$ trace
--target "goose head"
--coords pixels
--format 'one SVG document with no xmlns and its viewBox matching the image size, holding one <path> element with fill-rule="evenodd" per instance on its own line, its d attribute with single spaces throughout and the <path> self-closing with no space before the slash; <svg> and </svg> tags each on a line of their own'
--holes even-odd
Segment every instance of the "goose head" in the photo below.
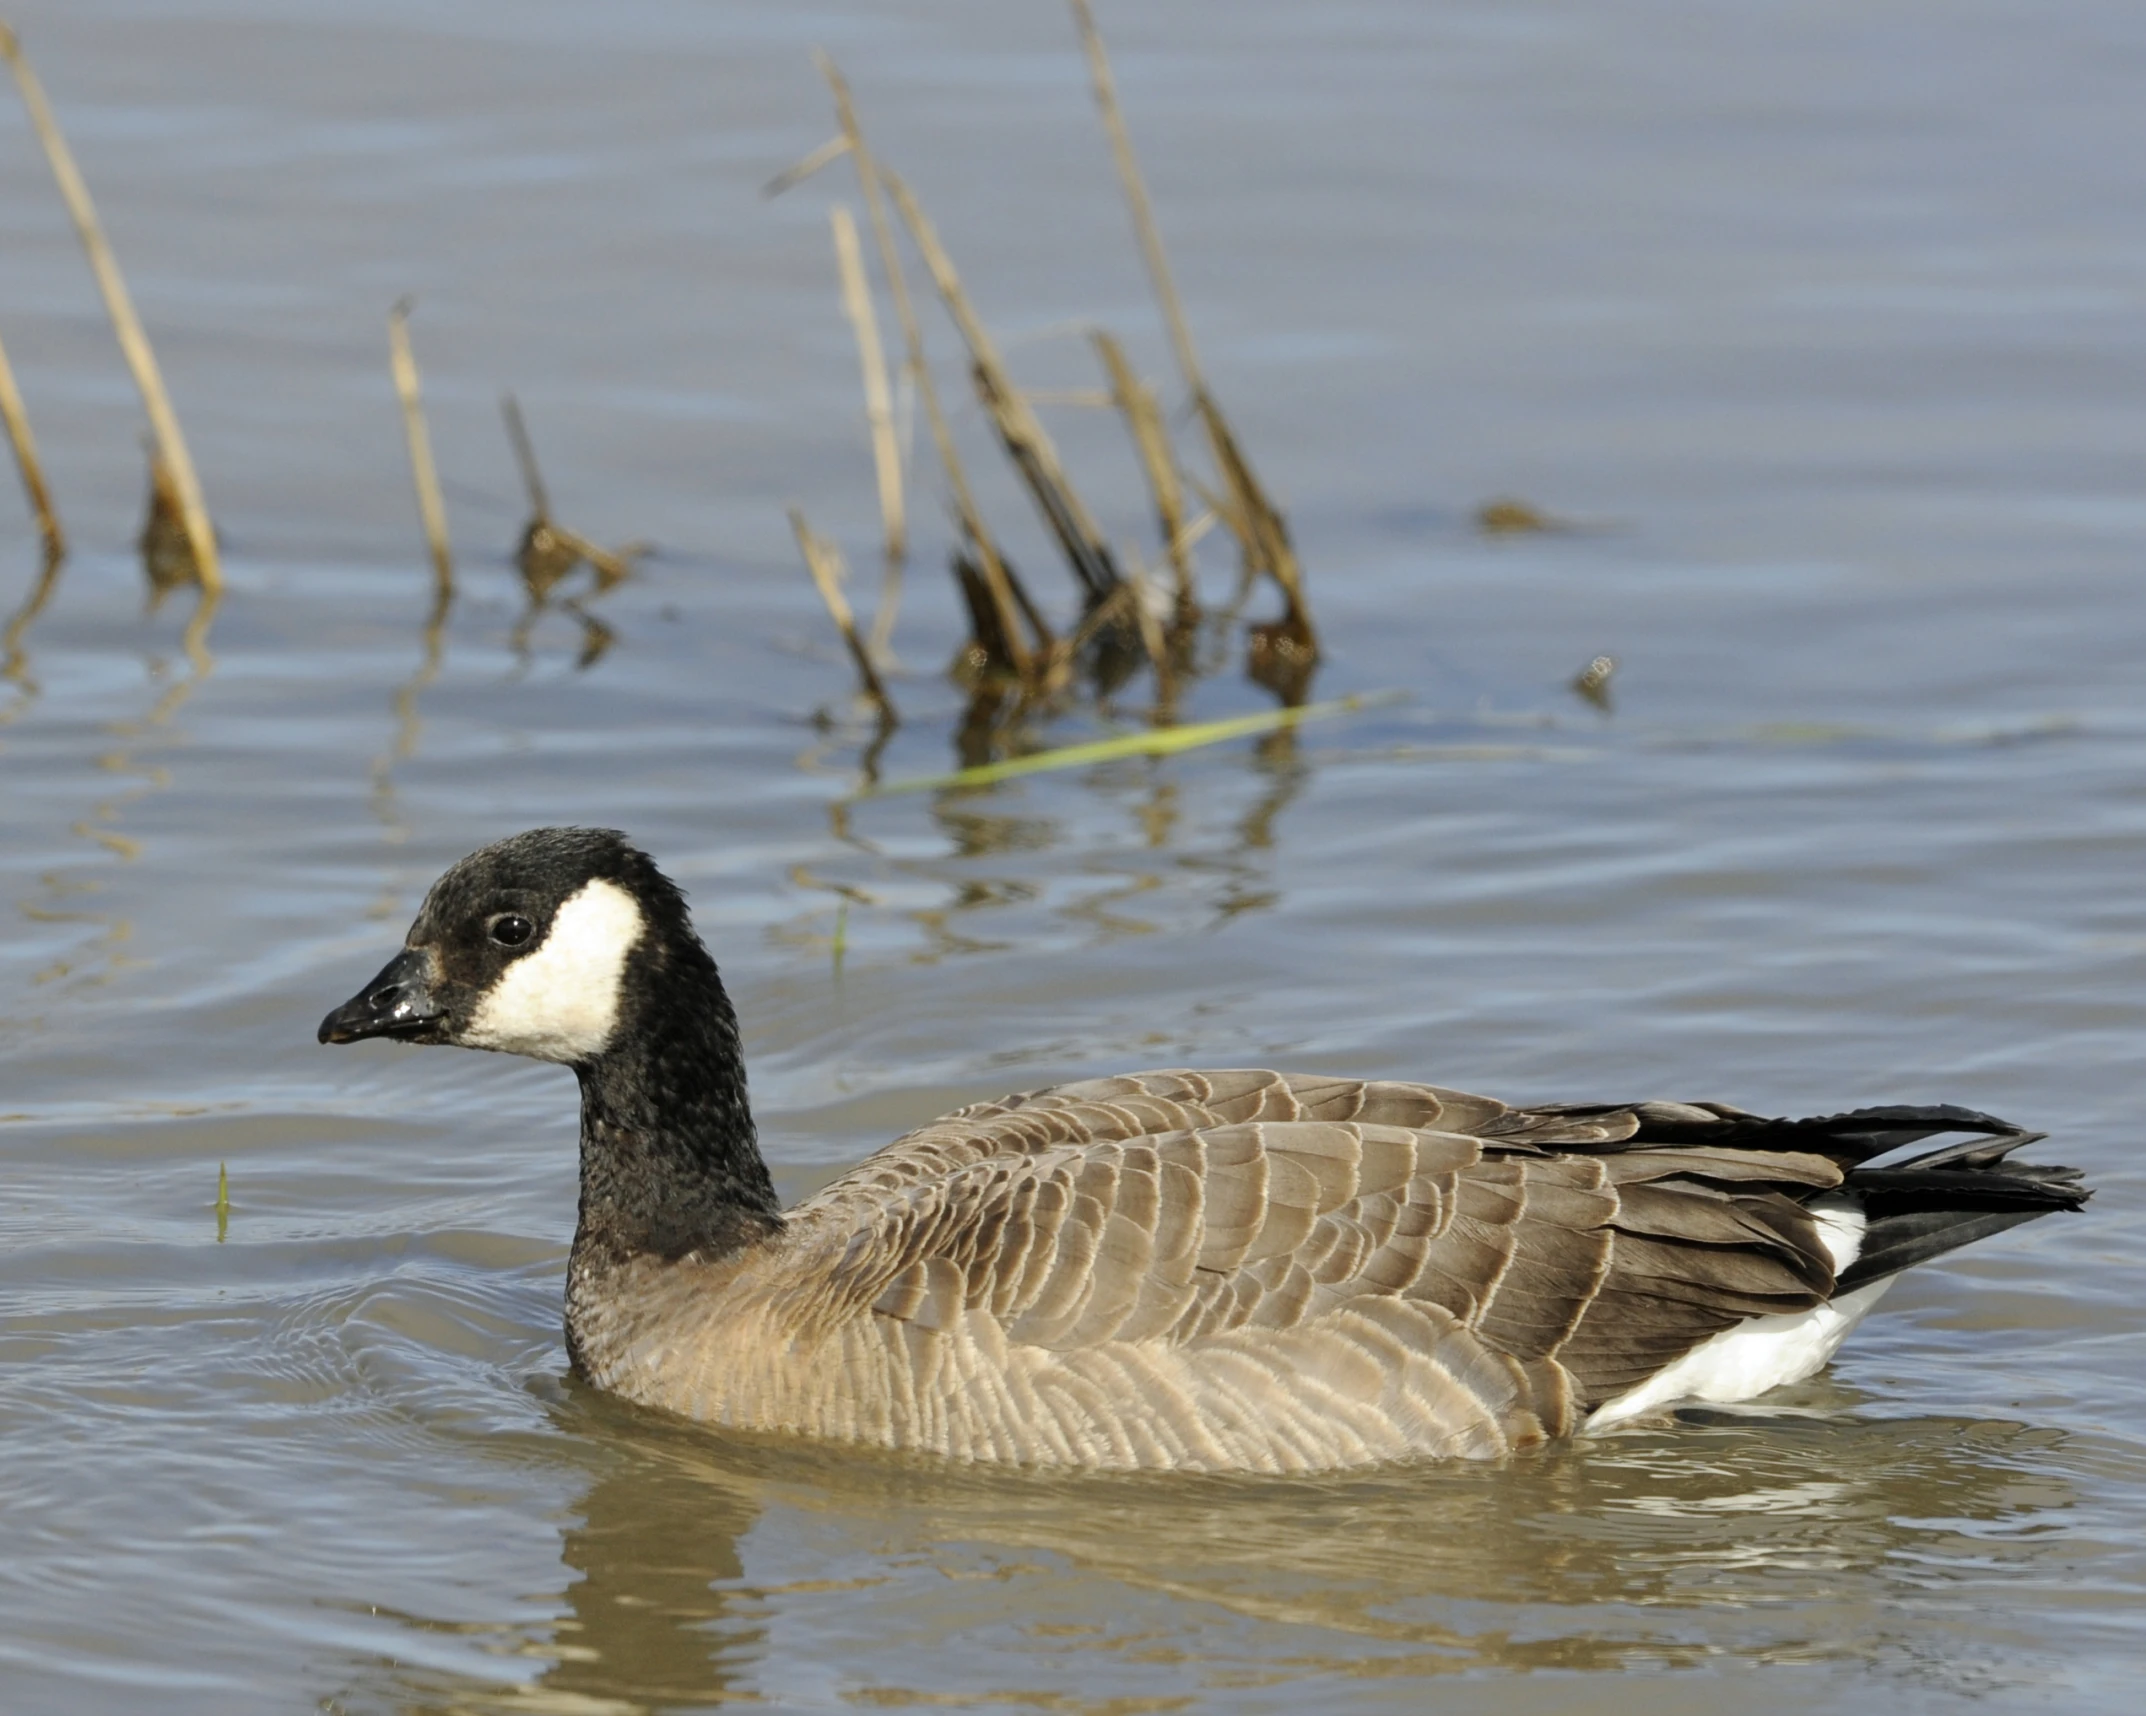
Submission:
<svg viewBox="0 0 2146 1716">
<path fill-rule="evenodd" d="M 646 856 L 610 829 L 554 828 L 529 831 L 491 845 L 458 862 L 434 884 L 407 935 L 403 950 L 318 1028 L 321 1043 L 348 1043 L 376 1037 L 506 1052 L 578 1067 L 598 1062 L 631 1026 L 640 1003 L 661 988 L 666 967 L 709 963 L 687 920 L 682 897 Z"/>
</svg>

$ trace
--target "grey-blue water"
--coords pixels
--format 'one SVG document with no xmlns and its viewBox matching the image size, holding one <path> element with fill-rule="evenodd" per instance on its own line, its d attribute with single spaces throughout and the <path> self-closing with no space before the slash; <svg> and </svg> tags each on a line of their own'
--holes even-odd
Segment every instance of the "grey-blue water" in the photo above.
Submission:
<svg viewBox="0 0 2146 1716">
<path fill-rule="evenodd" d="M 1082 321 L 1112 325 L 1157 378 L 1169 363 L 1062 6 L 925 0 L 874 6 L 15 0 L 16 23 L 78 152 L 163 360 L 223 535 L 230 594 L 191 651 L 186 594 L 143 612 L 139 410 L 20 106 L 0 100 L 0 320 L 76 549 L 0 683 L 0 1706 L 10 1711 L 617 1711 L 714 1707 L 1233 1712 L 2118 1708 L 2146 1650 L 2146 1381 L 2137 1148 L 2146 1091 L 2146 14 L 2121 5 L 1103 4 L 1124 98 L 1212 379 L 1292 521 L 1329 651 L 1314 694 L 1401 690 L 1407 700 L 1279 737 L 948 792 L 857 799 L 865 724 L 783 515 L 797 501 L 875 583 L 872 469 L 826 228 L 842 166 L 768 204 L 757 187 L 833 131 L 809 47 L 839 56 L 879 145 L 925 198 L 1025 385 L 1094 389 Z M 1703 1096 L 1781 1112 L 1949 1098 L 2047 1128 L 2099 1199 L 1915 1274 L 1824 1377 L 1761 1415 L 1641 1431 L 1502 1468 L 1417 1469 L 1323 1483 L 1039 1480 L 736 1445 L 609 1404 L 566 1378 L 558 1320 L 574 1175 L 571 1079 L 497 1058 L 313 1045 L 314 1022 L 384 958 L 437 870 L 503 831 L 563 819 L 628 827 L 686 884 L 743 1012 L 768 1153 L 790 1194 L 953 1102 L 1130 1065 L 1280 1063 L 1545 1097 Z M 617 635 L 585 671 L 575 617 L 553 610 L 516 649 L 519 487 L 495 408 L 519 392 L 562 519 L 660 552 L 593 609 Z M 943 492 L 921 440 L 890 779 L 947 770 L 959 708 Z M 430 671 L 426 571 L 386 360 L 385 312 L 407 292 L 464 583 Z M 1108 413 L 1049 407 L 1051 425 L 1115 537 L 1148 541 L 1140 474 Z M 956 427 L 1012 551 L 1061 614 L 1070 593 L 970 405 Z M 1031 733 L 1052 744 L 1137 725 L 1146 683 Z M 1584 528 L 1487 540 L 1473 508 L 1505 493 Z M 11 488 L 0 505 L 0 582 L 31 589 L 36 540 Z M 1232 669 L 1187 694 L 1192 720 L 1268 706 Z M 1608 716 L 1565 688 L 1601 652 L 1620 662 Z M 1232 556 L 1200 545 L 1209 594 L 1229 595 Z"/>
</svg>

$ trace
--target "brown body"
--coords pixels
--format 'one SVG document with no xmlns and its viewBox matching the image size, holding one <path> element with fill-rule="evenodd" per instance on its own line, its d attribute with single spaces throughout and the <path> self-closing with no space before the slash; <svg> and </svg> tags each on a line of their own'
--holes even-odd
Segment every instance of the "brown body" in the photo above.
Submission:
<svg viewBox="0 0 2146 1716">
<path fill-rule="evenodd" d="M 1828 1297 L 1834 1272 L 1816 1222 L 1798 1199 L 1840 1184 L 1842 1170 L 1820 1154 L 1630 1145 L 1645 1112 L 1715 1123 L 1737 1111 L 1663 1104 L 1574 1116 L 1423 1086 L 1236 1071 L 1142 1073 L 962 1109 L 890 1145 L 788 1213 L 778 1236 L 713 1261 L 576 1263 L 568 1298 L 576 1352 L 590 1379 L 631 1399 L 714 1423 L 975 1459 L 1090 1467 L 1298 1471 L 1433 1455 L 1495 1456 L 1574 1431 L 1591 1408 L 1635 1386 L 1709 1337 L 1758 1315 L 1803 1312 Z"/>
</svg>

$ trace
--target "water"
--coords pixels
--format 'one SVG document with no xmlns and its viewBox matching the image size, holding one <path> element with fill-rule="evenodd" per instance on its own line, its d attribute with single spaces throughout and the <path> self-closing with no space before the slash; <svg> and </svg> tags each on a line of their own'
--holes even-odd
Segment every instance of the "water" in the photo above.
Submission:
<svg viewBox="0 0 2146 1716">
<path fill-rule="evenodd" d="M 1215 383 L 1293 519 L 1330 648 L 1318 693 L 1402 689 L 1408 700 L 1282 738 L 945 793 L 861 799 L 846 670 L 786 537 L 792 499 L 869 563 L 871 478 L 824 225 L 841 173 L 765 205 L 757 185 L 832 129 L 805 50 L 830 45 L 1032 386 L 1095 386 L 1069 319 L 1105 319 L 1157 373 L 1164 353 L 1058 7 L 434 6 L 26 0 L 15 9 L 157 339 L 225 538 L 231 597 L 191 653 L 183 598 L 143 614 L 135 409 L 50 183 L 12 104 L 0 102 L 0 314 L 78 550 L 0 695 L 7 921 L 0 1045 L 0 1702 L 10 1711 L 845 1709 L 1386 1710 L 2111 1708 L 2141 1657 L 2146 1413 L 2133 1118 L 2146 1103 L 2146 615 L 2135 594 L 2146 529 L 2146 209 L 2137 90 L 2146 24 L 2132 7 L 1477 5 L 1105 9 L 1126 100 Z M 477 1056 L 315 1048 L 313 1023 L 384 958 L 434 873 L 502 831 L 562 819 L 627 826 L 687 885 L 744 1013 L 768 1152 L 789 1195 L 952 1102 L 1136 1064 L 1269 1062 L 1546 1097 L 1711 1096 L 1775 1111 L 1942 1097 L 2046 1127 L 2100 1198 L 1914 1275 L 1825 1377 L 1769 1408 L 1517 1462 L 1305 1482 L 1041 1480 L 734 1443 L 620 1408 L 565 1378 L 557 1315 L 573 1197 L 571 1081 L 559 1070 Z M 517 489 L 494 399 L 517 388 L 568 523 L 662 552 L 599 608 L 617 640 L 591 668 L 560 613 L 515 649 Z M 430 671 L 424 574 L 384 357 L 384 311 L 408 291 L 466 584 Z M 943 513 L 925 485 L 887 779 L 951 765 Z M 1137 474 L 1111 420 L 1052 415 L 1116 534 L 1144 528 Z M 1588 528 L 1488 542 L 1469 513 L 1512 492 Z M 985 502 L 1056 604 L 1068 596 L 995 468 Z M 1621 661 L 1609 717 L 1563 689 L 1601 651 Z M 1201 718 L 1264 706 L 1227 673 L 1190 699 Z M 28 581 L 34 542 L 10 496 L 0 553 Z"/>
</svg>

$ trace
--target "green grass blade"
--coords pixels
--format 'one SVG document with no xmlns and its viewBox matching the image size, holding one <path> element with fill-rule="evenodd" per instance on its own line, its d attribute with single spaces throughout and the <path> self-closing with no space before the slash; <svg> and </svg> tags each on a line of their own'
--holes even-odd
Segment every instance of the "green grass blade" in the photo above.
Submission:
<svg viewBox="0 0 2146 1716">
<path fill-rule="evenodd" d="M 1386 692 L 1352 696 L 1297 708 L 1287 708 L 1185 726 L 1154 728 L 1107 739 L 1066 746 L 935 776 L 906 778 L 866 789 L 859 797 L 877 797 L 910 792 L 985 785 L 1024 775 L 1105 762 L 1128 757 L 1169 755 L 1326 719 L 1401 700 L 1405 693 Z"/>
</svg>

